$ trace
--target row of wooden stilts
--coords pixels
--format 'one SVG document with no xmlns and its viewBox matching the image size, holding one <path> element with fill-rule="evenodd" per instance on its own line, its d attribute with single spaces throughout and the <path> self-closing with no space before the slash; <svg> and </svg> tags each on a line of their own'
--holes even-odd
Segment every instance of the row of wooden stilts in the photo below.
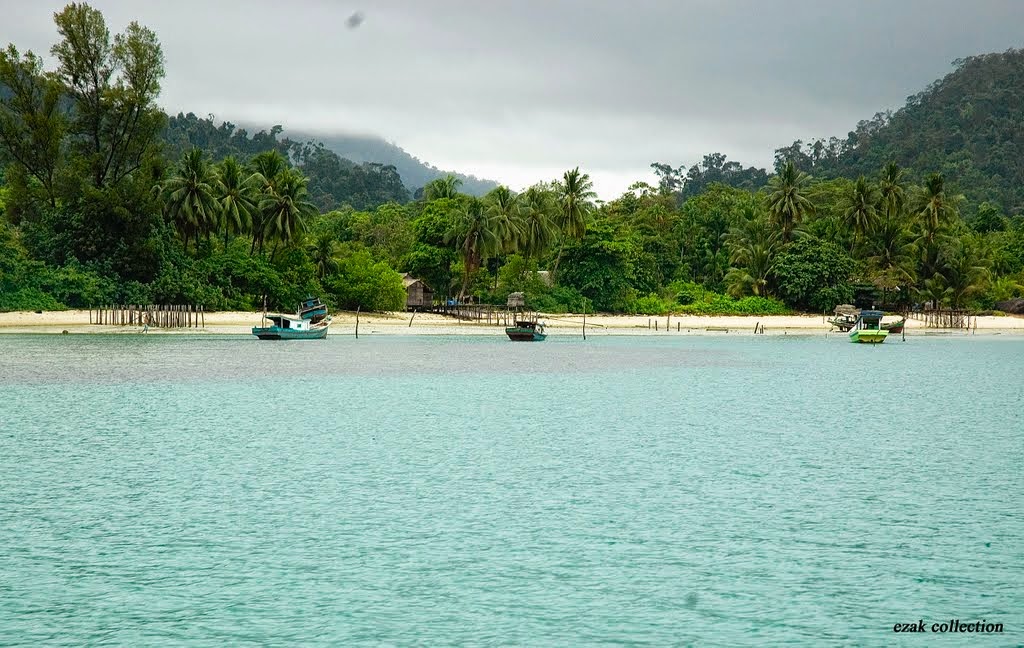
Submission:
<svg viewBox="0 0 1024 648">
<path fill-rule="evenodd" d="M 90 308 L 90 324 L 105 325 L 136 326 L 162 328 L 201 328 L 205 326 L 205 308 L 200 305 L 108 305 Z"/>
</svg>

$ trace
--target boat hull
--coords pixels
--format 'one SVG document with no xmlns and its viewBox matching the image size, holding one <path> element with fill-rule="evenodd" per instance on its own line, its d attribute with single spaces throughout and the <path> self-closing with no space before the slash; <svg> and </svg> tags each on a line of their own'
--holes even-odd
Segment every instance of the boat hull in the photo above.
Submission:
<svg viewBox="0 0 1024 648">
<path fill-rule="evenodd" d="M 542 341 L 546 339 L 546 334 L 537 332 L 529 329 L 513 328 L 506 328 L 506 333 L 511 341 Z"/>
<path fill-rule="evenodd" d="M 901 321 L 889 324 L 881 324 L 882 328 L 890 333 L 896 334 L 900 334 L 903 332 L 905 325 L 905 320 L 901 320 Z"/>
<path fill-rule="evenodd" d="M 850 341 L 854 343 L 871 344 L 879 344 L 884 342 L 888 336 L 889 331 L 881 330 L 854 330 L 849 335 Z"/>
<path fill-rule="evenodd" d="M 252 334 L 261 340 L 296 340 L 323 339 L 327 335 L 328 327 L 319 327 L 308 330 L 302 330 L 286 329 L 275 326 L 269 327 L 253 327 Z"/>
</svg>

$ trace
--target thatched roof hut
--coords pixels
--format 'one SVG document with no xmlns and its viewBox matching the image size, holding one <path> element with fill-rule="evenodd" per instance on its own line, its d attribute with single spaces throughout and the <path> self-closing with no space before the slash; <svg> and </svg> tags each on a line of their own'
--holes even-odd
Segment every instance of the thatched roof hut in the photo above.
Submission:
<svg viewBox="0 0 1024 648">
<path fill-rule="evenodd" d="M 507 302 L 507 306 L 509 309 L 516 308 L 521 308 L 525 307 L 525 294 L 522 292 L 514 292 L 509 294 Z"/>
</svg>

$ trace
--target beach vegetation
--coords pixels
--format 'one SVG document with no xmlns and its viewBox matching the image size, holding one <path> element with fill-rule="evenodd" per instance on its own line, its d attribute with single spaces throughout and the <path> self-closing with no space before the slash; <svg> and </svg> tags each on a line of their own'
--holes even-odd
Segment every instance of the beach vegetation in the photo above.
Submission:
<svg viewBox="0 0 1024 648">
<path fill-rule="evenodd" d="M 403 272 L 424 280 L 441 300 L 504 304 L 510 292 L 525 292 L 527 307 L 548 312 L 757 315 L 830 310 L 839 303 L 904 309 L 923 304 L 987 309 L 1024 293 L 1024 160 L 1013 138 L 1024 120 L 1012 99 L 1023 96 L 1024 53 L 1016 50 L 958 61 L 954 73 L 909 100 L 906 108 L 862 122 L 847 138 L 798 142 L 776 150 L 773 171 L 746 167 L 715 152 L 688 167 L 654 162 L 652 182 L 638 181 L 616 199 L 598 201 L 590 175 L 578 166 L 519 191 L 450 173 L 409 187 L 391 164 L 349 161 L 317 140 L 294 141 L 279 124 L 255 133 L 191 113 L 165 114 L 157 104 L 166 64 L 157 33 L 135 22 L 113 34 L 101 12 L 84 3 L 72 3 L 56 14 L 51 62 L 9 43 L 0 55 L 0 309 L 44 310 L 114 303 L 189 303 L 215 309 L 291 309 L 306 295 L 322 295 L 333 308 L 385 310 L 404 308 Z M 960 99 L 969 95 L 975 120 L 958 120 Z"/>
</svg>

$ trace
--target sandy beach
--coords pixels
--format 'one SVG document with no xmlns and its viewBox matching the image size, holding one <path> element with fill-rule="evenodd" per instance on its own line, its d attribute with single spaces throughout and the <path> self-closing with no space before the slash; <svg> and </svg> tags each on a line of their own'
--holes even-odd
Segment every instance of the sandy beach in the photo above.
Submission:
<svg viewBox="0 0 1024 648">
<path fill-rule="evenodd" d="M 753 335 L 755 326 L 763 326 L 765 335 L 825 334 L 832 327 L 819 315 L 761 316 L 660 316 L 588 315 L 586 319 L 587 335 L 653 335 L 670 333 L 676 335 Z M 400 313 L 360 313 L 359 318 L 359 335 L 495 335 L 502 328 L 493 324 L 460 321 L 440 315 Z M 90 313 L 84 309 L 46 312 L 16 312 L 0 313 L 0 334 L 113 334 L 141 334 L 142 326 L 90 325 Z M 241 312 L 212 312 L 204 314 L 204 327 L 165 329 L 150 327 L 146 334 L 224 334 L 247 335 L 252 327 L 260 324 L 261 313 Z M 921 321 L 909 320 L 906 329 L 908 335 L 944 332 L 951 334 L 1024 334 L 1024 316 L 982 316 L 972 320 L 972 330 L 927 329 Z M 582 335 L 583 315 L 541 315 L 551 336 Z M 339 312 L 334 314 L 330 335 L 354 335 L 356 326 L 356 313 Z M 896 319 L 888 316 L 885 321 Z"/>
</svg>

